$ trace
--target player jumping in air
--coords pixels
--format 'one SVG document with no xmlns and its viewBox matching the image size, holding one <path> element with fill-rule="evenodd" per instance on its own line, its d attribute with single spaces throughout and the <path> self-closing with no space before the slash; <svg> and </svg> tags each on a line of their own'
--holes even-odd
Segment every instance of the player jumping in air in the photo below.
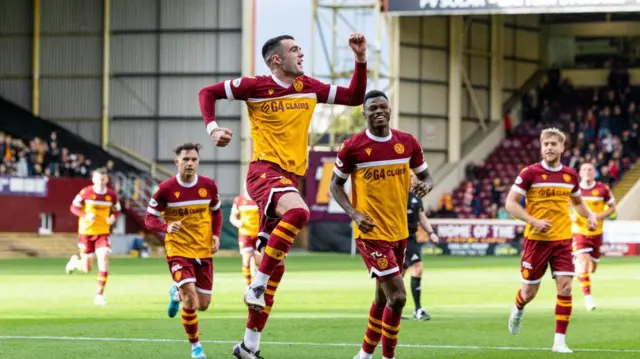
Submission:
<svg viewBox="0 0 640 359">
<path fill-rule="evenodd" d="M 408 224 L 409 236 L 407 242 L 407 249 L 404 264 L 404 271 L 410 270 L 411 280 L 411 292 L 414 300 L 415 308 L 413 315 L 416 320 L 423 321 L 429 320 L 431 317 L 428 312 L 423 309 L 421 303 L 421 283 L 423 270 L 422 259 L 422 244 L 417 242 L 416 234 L 419 226 L 428 234 L 430 241 L 437 244 L 439 240 L 427 218 L 423 207 L 422 200 L 415 192 L 409 192 L 407 213 L 408 217 Z M 415 175 L 411 175 L 411 180 L 413 186 L 418 179 Z"/>
<path fill-rule="evenodd" d="M 176 155 L 175 163 L 179 174 L 162 182 L 150 200 L 145 219 L 145 224 L 149 230 L 166 233 L 165 242 L 166 258 L 175 286 L 171 287 L 168 313 L 171 318 L 177 314 L 181 299 L 183 304 L 182 313 L 182 322 L 191 346 L 191 358 L 206 358 L 199 339 L 197 311 L 207 311 L 211 301 L 213 274 L 213 266 L 212 255 L 219 249 L 219 238 L 222 222 L 221 204 L 216 183 L 213 179 L 198 174 L 200 144 L 187 143 L 177 147 L 174 151 Z"/>
<path fill-rule="evenodd" d="M 598 263 L 600 259 L 600 248 L 603 242 L 603 222 L 605 218 L 615 212 L 616 206 L 615 198 L 607 185 L 600 182 L 595 181 L 595 166 L 589 162 L 581 165 L 579 174 L 581 179 L 580 188 L 583 199 L 589 208 L 595 213 L 598 224 L 596 230 L 590 230 L 586 218 L 582 217 L 577 213 L 574 213 L 574 222 L 572 226 L 573 236 L 573 245 L 576 267 L 576 271 L 585 299 L 585 305 L 588 311 L 594 310 L 596 306 L 591 294 L 591 281 L 590 274 L 595 272 Z M 604 209 L 607 204 L 609 209 Z"/>
<path fill-rule="evenodd" d="M 250 285 L 252 280 L 251 265 L 253 261 L 259 267 L 261 257 L 257 247 L 258 234 L 259 228 L 259 211 L 257 203 L 254 201 L 245 193 L 237 196 L 234 200 L 230 215 L 229 220 L 238 230 L 238 240 L 239 248 L 242 260 L 242 273 L 246 281 L 247 285 Z"/>
<path fill-rule="evenodd" d="M 368 123 L 368 128 L 345 141 L 338 154 L 331 184 L 331 192 L 334 198 L 356 224 L 355 234 L 356 244 L 372 278 L 376 278 L 376 292 L 374 301 L 370 309 L 368 324 L 361 350 L 354 359 L 371 359 L 377 345 L 382 338 L 383 359 L 394 359 L 400 326 L 402 311 L 406 303 L 406 293 L 402 276 L 407 240 L 409 236 L 407 218 L 408 194 L 410 190 L 421 198 L 433 188 L 433 181 L 428 171 L 428 166 L 423 157 L 422 147 L 412 135 L 389 128 L 390 110 L 387 96 L 378 90 L 366 93 L 363 113 Z M 352 202 L 346 193 L 344 186 L 349 176 L 352 176 Z M 411 185 L 410 170 L 414 172 L 419 180 Z"/>
<path fill-rule="evenodd" d="M 593 228 L 597 226 L 596 216 L 583 201 L 580 190 L 578 175 L 573 169 L 563 166 L 560 162 L 560 156 L 564 150 L 565 136 L 561 131 L 555 128 L 549 128 L 542 131 L 540 137 L 542 161 L 527 167 L 521 171 L 509 193 L 506 202 L 506 208 L 512 216 L 526 222 L 521 265 L 522 287 L 517 293 L 516 300 L 508 322 L 508 327 L 511 334 L 518 334 L 522 323 L 523 311 L 526 305 L 533 300 L 539 289 L 542 278 L 549 266 L 556 281 L 557 301 L 555 309 L 556 321 L 555 337 L 552 352 L 571 353 L 565 341 L 565 337 L 569 323 L 572 309 L 572 281 L 574 274 L 574 264 L 572 259 L 570 203 L 579 214 L 587 219 L 589 227 Z M 526 196 L 526 209 L 519 204 Z"/>
<path fill-rule="evenodd" d="M 283 260 L 290 249 L 297 234 L 306 224 L 309 218 L 309 210 L 298 191 L 298 179 L 306 173 L 308 154 L 308 131 L 316 104 L 321 103 L 357 106 L 363 103 L 367 80 L 366 59 L 366 38 L 357 32 L 349 37 L 349 45 L 356 56 L 355 70 L 348 88 L 331 85 L 303 75 L 303 52 L 293 37 L 286 35 L 278 36 L 267 41 L 262 48 L 262 55 L 272 73 L 266 76 L 246 77 L 221 82 L 201 89 L 199 97 L 200 108 L 209 134 L 216 145 L 220 147 L 227 146 L 233 134 L 229 129 L 218 127 L 215 116 L 215 104 L 218 99 L 241 100 L 247 104 L 253 142 L 253 158 L 246 177 L 247 194 L 258 204 L 260 212 L 260 243 L 266 242 L 266 247 L 258 270 L 244 296 L 245 303 L 250 307 L 244 341 L 233 348 L 236 358 L 253 359 L 258 357 L 260 338 L 273 304 L 273 297 L 285 270 Z"/>
<path fill-rule="evenodd" d="M 108 260 L 111 249 L 109 236 L 111 232 L 111 227 L 116 221 L 121 211 L 121 207 L 116 194 L 113 190 L 107 187 L 108 177 L 106 170 L 102 168 L 93 171 L 92 176 L 93 185 L 83 188 L 74 199 L 69 210 L 78 217 L 78 244 L 80 251 L 80 258 L 76 255 L 72 256 L 66 266 L 66 272 L 69 274 L 77 270 L 87 273 L 91 271 L 93 263 L 93 255 L 96 254 L 98 269 L 97 291 L 94 301 L 94 305 L 106 305 L 104 294 L 104 288 L 106 284 L 108 275 Z"/>
</svg>

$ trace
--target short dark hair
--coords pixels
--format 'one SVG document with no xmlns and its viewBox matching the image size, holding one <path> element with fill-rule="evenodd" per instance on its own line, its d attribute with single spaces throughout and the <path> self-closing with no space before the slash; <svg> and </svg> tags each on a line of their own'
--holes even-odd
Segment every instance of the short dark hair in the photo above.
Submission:
<svg viewBox="0 0 640 359">
<path fill-rule="evenodd" d="M 363 104 L 364 103 L 366 103 L 369 99 L 378 97 L 382 97 L 386 99 L 388 102 L 388 98 L 387 96 L 383 91 L 377 90 L 372 90 L 368 92 L 367 92 L 365 96 Z"/>
<path fill-rule="evenodd" d="M 94 174 L 97 173 L 102 175 L 106 175 L 107 173 L 107 172 L 106 168 L 102 167 L 98 168 L 96 168 L 93 172 Z"/>
<path fill-rule="evenodd" d="M 187 142 L 189 143 L 184 143 L 178 146 L 173 150 L 176 155 L 178 156 L 183 152 L 181 151 L 186 151 L 195 150 L 198 154 L 202 147 L 199 143 L 193 143 Z"/>
<path fill-rule="evenodd" d="M 262 48 L 262 56 L 265 62 L 270 66 L 271 56 L 276 49 L 280 46 L 283 40 L 295 40 L 293 36 L 289 35 L 279 35 L 281 36 L 274 37 L 267 40 L 264 44 Z"/>
</svg>

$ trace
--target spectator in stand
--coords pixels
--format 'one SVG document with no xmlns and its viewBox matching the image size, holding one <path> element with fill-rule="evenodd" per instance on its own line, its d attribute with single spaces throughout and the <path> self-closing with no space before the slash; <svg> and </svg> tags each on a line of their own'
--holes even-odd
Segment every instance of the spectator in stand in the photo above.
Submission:
<svg viewBox="0 0 640 359">
<path fill-rule="evenodd" d="M 509 112 L 506 112 L 504 116 L 504 121 L 505 137 L 507 138 L 511 138 L 513 134 L 512 121 L 511 116 Z"/>
<path fill-rule="evenodd" d="M 510 216 L 508 212 L 504 206 L 500 206 L 497 213 L 497 219 L 509 219 Z"/>
</svg>

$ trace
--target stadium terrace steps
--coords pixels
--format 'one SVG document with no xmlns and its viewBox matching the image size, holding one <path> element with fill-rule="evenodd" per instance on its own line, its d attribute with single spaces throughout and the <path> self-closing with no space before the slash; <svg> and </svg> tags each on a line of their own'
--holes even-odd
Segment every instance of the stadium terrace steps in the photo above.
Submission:
<svg viewBox="0 0 640 359">
<path fill-rule="evenodd" d="M 78 252 L 77 243 L 77 234 L 73 233 L 65 233 L 49 235 L 40 235 L 33 233 L 0 233 L 0 258 L 15 258 L 38 257 L 44 258 L 46 257 L 53 258 L 65 257 Z"/>
<path fill-rule="evenodd" d="M 625 173 L 622 178 L 612 190 L 615 197 L 618 202 L 622 199 L 640 178 L 640 160 L 635 163 L 634 167 Z"/>
</svg>

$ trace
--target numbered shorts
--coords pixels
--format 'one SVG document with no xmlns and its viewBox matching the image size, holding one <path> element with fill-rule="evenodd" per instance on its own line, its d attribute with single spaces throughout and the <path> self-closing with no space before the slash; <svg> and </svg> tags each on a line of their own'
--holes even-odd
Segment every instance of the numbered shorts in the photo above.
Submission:
<svg viewBox="0 0 640 359">
<path fill-rule="evenodd" d="M 407 241 L 407 248 L 404 263 L 404 269 L 408 268 L 414 264 L 422 262 L 422 243 L 417 243 L 417 239 L 415 234 L 411 234 Z"/>
<path fill-rule="evenodd" d="M 213 278 L 213 262 L 211 258 L 204 258 L 202 259 L 174 256 L 172 257 L 165 257 L 167 262 L 174 282 L 177 287 L 181 287 L 187 283 L 195 283 L 196 289 L 197 292 L 210 295 L 212 292 Z"/>
<path fill-rule="evenodd" d="M 239 235 L 238 240 L 239 248 L 240 252 L 253 252 L 257 250 L 257 246 L 258 238 L 257 236 L 241 235 Z"/>
<path fill-rule="evenodd" d="M 355 240 L 357 248 L 367 267 L 371 278 L 375 278 L 380 283 L 396 276 L 402 275 L 405 258 L 405 254 L 407 249 L 407 239 L 392 242 L 381 240 L 364 239 L 358 238 Z"/>
<path fill-rule="evenodd" d="M 279 200 L 285 193 L 292 192 L 300 193 L 298 192 L 299 177 L 293 173 L 283 170 L 277 165 L 273 163 L 265 161 L 254 161 L 249 164 L 246 180 L 246 188 L 249 195 L 258 205 L 260 213 L 260 239 L 267 238 L 277 225 L 280 219 L 275 217 L 275 207 Z M 266 240 L 259 243 L 266 245 Z"/>
<path fill-rule="evenodd" d="M 523 251 L 521 265 L 521 275 L 523 283 L 536 284 L 540 282 L 546 271 L 548 266 L 550 266 L 554 278 L 559 275 L 562 276 L 575 276 L 575 269 L 573 261 L 572 245 L 571 239 L 552 241 L 548 241 L 532 240 L 525 238 L 523 245 Z"/>
<path fill-rule="evenodd" d="M 602 234 L 591 236 L 584 235 L 578 234 L 573 234 L 573 251 L 574 255 L 582 253 L 589 253 L 592 261 L 596 262 L 600 262 L 601 253 L 600 249 L 603 244 L 603 238 Z"/>
<path fill-rule="evenodd" d="M 109 253 L 111 252 L 111 246 L 110 239 L 108 234 L 96 235 L 84 235 L 80 234 L 78 237 L 78 246 L 82 254 L 93 254 L 97 249 L 106 248 Z"/>
</svg>

